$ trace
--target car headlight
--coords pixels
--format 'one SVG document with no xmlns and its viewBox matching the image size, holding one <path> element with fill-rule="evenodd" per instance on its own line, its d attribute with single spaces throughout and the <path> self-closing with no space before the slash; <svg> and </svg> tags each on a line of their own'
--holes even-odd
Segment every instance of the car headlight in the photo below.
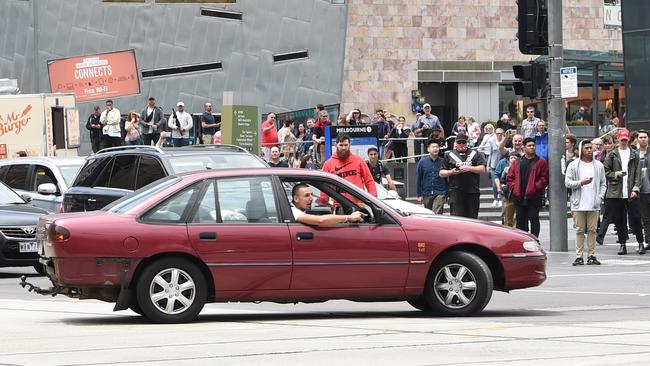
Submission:
<svg viewBox="0 0 650 366">
<path fill-rule="evenodd" d="M 542 250 L 541 246 L 539 242 L 535 240 L 536 241 L 526 241 L 522 243 L 524 250 L 528 252 L 537 252 Z"/>
</svg>

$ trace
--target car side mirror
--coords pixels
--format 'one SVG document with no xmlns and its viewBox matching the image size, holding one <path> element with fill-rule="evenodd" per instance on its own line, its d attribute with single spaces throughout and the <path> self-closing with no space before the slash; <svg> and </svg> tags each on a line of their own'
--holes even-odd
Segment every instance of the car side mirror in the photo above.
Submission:
<svg viewBox="0 0 650 366">
<path fill-rule="evenodd" d="M 57 186 L 52 183 L 43 183 L 38 186 L 37 191 L 39 194 L 48 195 L 55 195 L 57 192 Z"/>
<path fill-rule="evenodd" d="M 27 194 L 28 193 L 24 193 L 22 194 L 21 195 L 21 196 L 25 201 L 29 203 L 30 201 L 31 203 L 32 199 L 31 195 Z"/>
</svg>

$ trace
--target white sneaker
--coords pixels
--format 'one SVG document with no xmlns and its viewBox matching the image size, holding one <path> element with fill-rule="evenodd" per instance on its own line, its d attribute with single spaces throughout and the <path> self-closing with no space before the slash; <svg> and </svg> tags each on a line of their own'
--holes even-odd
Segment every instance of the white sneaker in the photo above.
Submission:
<svg viewBox="0 0 650 366">
<path fill-rule="evenodd" d="M 490 206 L 495 207 L 496 207 L 498 203 L 498 202 L 497 200 L 493 200 L 492 205 Z"/>
<path fill-rule="evenodd" d="M 503 203 L 500 199 L 498 202 L 498 207 L 501 208 L 503 207 Z"/>
</svg>

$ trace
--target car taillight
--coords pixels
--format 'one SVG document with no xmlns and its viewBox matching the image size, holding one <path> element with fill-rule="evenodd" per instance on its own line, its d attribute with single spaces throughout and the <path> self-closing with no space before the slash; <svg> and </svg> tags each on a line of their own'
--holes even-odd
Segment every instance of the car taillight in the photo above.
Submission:
<svg viewBox="0 0 650 366">
<path fill-rule="evenodd" d="M 64 207 L 63 200 L 62 200 L 60 205 L 59 212 L 60 213 L 64 213 Z"/>
<path fill-rule="evenodd" d="M 55 224 L 51 224 L 49 229 L 48 232 L 48 238 L 50 242 L 59 242 L 68 240 L 70 236 L 70 233 L 65 227 L 56 225 Z"/>
</svg>

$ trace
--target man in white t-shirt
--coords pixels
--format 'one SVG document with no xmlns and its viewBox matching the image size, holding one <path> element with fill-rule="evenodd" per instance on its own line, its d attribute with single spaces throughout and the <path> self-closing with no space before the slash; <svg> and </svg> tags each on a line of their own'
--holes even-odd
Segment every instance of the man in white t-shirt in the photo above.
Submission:
<svg viewBox="0 0 650 366">
<path fill-rule="evenodd" d="M 190 138 L 189 131 L 193 126 L 193 120 L 191 115 L 185 111 L 183 102 L 177 102 L 177 108 L 178 110 L 169 117 L 168 126 L 172 131 L 172 142 L 175 148 L 189 145 Z"/>
<path fill-rule="evenodd" d="M 604 163 L 604 167 L 608 183 L 606 198 L 606 215 L 614 219 L 620 246 L 618 254 L 623 255 L 627 254 L 626 244 L 627 236 L 627 228 L 626 211 L 630 219 L 630 225 L 637 239 L 639 248 L 637 253 L 645 255 L 643 232 L 640 218 L 639 197 L 641 182 L 641 175 L 639 154 L 629 147 L 630 131 L 624 128 L 618 131 L 619 147 L 607 154 Z"/>
<path fill-rule="evenodd" d="M 113 107 L 113 101 L 109 99 L 106 102 L 106 110 L 103 111 L 100 116 L 100 122 L 102 125 L 102 134 L 101 149 L 112 147 L 121 146 L 121 115 L 119 109 Z"/>
<path fill-rule="evenodd" d="M 337 215 L 333 214 L 323 215 L 315 215 L 306 213 L 311 207 L 313 198 L 313 194 L 309 186 L 303 183 L 299 183 L 294 186 L 292 190 L 292 204 L 291 208 L 295 221 L 308 225 L 321 226 L 330 226 L 342 223 L 358 223 L 363 222 L 366 215 L 360 211 L 356 211 L 349 215 Z"/>
<path fill-rule="evenodd" d="M 565 178 L 565 186 L 571 190 L 571 209 L 576 231 L 576 258 L 572 265 L 583 265 L 584 235 L 587 232 L 588 248 L 587 265 L 599 265 L 600 263 L 595 256 L 595 248 L 599 211 L 607 186 L 604 167 L 600 161 L 593 159 L 593 146 L 591 140 L 583 140 L 579 146 L 579 158 L 571 162 L 567 168 Z"/>
</svg>

